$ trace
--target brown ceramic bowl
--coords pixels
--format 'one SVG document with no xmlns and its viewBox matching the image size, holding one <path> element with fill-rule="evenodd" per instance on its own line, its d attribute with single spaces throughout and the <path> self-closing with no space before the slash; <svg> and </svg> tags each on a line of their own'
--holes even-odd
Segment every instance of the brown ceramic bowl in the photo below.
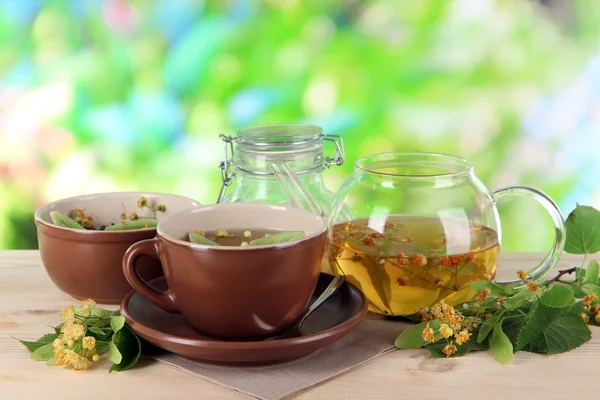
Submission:
<svg viewBox="0 0 600 400">
<path fill-rule="evenodd" d="M 120 223 L 119 218 L 124 206 L 128 213 L 135 211 L 141 216 L 151 216 L 150 211 L 138 209 L 136 202 L 141 196 L 145 196 L 152 205 L 164 204 L 167 208 L 164 213 L 157 213 L 157 219 L 162 219 L 175 212 L 199 206 L 197 202 L 188 198 L 176 195 L 134 192 L 116 192 L 79 196 L 56 201 L 39 208 L 35 213 L 35 220 L 38 230 L 38 241 L 42 260 L 48 274 L 55 285 L 61 290 L 77 299 L 92 298 L 100 303 L 111 304 L 119 304 L 132 289 L 123 275 L 122 264 L 123 256 L 128 248 L 138 241 L 153 238 L 157 232 L 155 228 L 125 231 L 99 231 L 70 229 L 54 225 L 50 217 L 50 212 L 55 210 L 67 213 L 76 208 L 83 208 L 99 224 Z M 158 261 L 150 257 L 144 257 L 138 261 L 140 272 L 145 280 L 162 275 L 162 270 Z"/>
<path fill-rule="evenodd" d="M 128 250 L 123 261 L 125 275 L 136 291 L 164 310 L 183 314 L 196 329 L 211 336 L 229 339 L 248 339 L 266 337 L 282 330 L 297 319 L 308 303 L 318 280 L 321 262 L 327 245 L 327 224 L 324 217 L 296 208 L 254 203 L 234 203 L 204 206 L 171 215 L 158 223 L 157 238 L 136 243 Z M 231 230 L 251 230 L 266 229 L 282 231 L 304 230 L 306 236 L 299 240 L 282 244 L 251 247 L 198 245 L 187 241 L 188 233 L 199 229 L 206 230 L 226 229 Z M 165 292 L 159 292 L 138 277 L 136 261 L 141 254 L 160 258 L 169 289 Z"/>
</svg>

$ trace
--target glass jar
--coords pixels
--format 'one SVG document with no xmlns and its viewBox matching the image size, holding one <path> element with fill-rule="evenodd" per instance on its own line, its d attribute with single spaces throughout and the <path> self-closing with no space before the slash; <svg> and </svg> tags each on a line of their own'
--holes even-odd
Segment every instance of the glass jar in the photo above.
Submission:
<svg viewBox="0 0 600 400">
<path fill-rule="evenodd" d="M 324 186 L 322 173 L 332 165 L 342 165 L 344 161 L 343 141 L 341 137 L 334 135 L 324 135 L 320 126 L 307 124 L 275 124 L 255 126 L 238 130 L 236 137 L 220 135 L 225 144 L 225 158 L 220 162 L 220 167 L 223 184 L 217 202 L 259 202 L 273 204 L 288 204 L 292 202 L 270 168 L 270 164 L 279 164 L 285 162 L 298 177 L 322 209 L 327 212 L 330 208 L 335 195 Z M 323 141 L 332 142 L 335 146 L 333 157 L 325 156 Z M 226 193 L 227 189 L 235 181 L 232 192 Z"/>
</svg>

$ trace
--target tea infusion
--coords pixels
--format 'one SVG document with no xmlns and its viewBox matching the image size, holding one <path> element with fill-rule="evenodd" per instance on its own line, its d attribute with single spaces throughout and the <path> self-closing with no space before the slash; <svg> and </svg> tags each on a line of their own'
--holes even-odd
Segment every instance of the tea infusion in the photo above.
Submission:
<svg viewBox="0 0 600 400">
<path fill-rule="evenodd" d="M 470 284 L 475 280 L 493 279 L 500 250 L 497 232 L 485 226 L 475 225 L 471 222 L 431 217 L 398 217 L 387 217 L 384 229 L 373 230 L 367 219 L 356 220 L 336 225 L 333 229 L 333 252 L 335 260 L 332 264 L 336 274 L 345 274 L 349 281 L 361 289 L 369 300 L 369 307 L 371 311 L 387 315 L 411 315 L 421 307 L 427 307 L 443 299 L 449 304 L 453 305 L 472 299 L 475 294 L 470 288 Z M 384 230 L 383 235 L 377 230 Z"/>
</svg>

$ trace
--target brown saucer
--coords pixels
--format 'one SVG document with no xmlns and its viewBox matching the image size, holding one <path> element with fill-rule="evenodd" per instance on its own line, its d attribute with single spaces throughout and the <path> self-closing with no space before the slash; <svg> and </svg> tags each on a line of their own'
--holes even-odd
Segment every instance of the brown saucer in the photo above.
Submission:
<svg viewBox="0 0 600 400">
<path fill-rule="evenodd" d="M 300 358 L 334 342 L 350 332 L 366 315 L 368 308 L 366 297 L 355 287 L 347 282 L 305 321 L 302 327 L 302 335 L 298 337 L 269 341 L 224 341 L 201 335 L 187 321 L 181 314 L 171 314 L 154 305 L 135 291 L 126 296 L 121 305 L 121 312 L 131 329 L 150 343 L 184 357 L 205 362 L 232 365 L 262 365 L 282 362 Z M 311 302 L 327 287 L 332 277 L 326 274 L 321 274 Z M 157 290 L 165 290 L 167 286 L 164 278 L 159 278 L 151 283 Z"/>
</svg>

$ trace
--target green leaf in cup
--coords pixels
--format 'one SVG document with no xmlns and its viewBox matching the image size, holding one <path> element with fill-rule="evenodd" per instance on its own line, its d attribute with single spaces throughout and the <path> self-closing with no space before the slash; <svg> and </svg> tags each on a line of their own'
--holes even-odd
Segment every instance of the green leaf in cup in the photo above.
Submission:
<svg viewBox="0 0 600 400">
<path fill-rule="evenodd" d="M 63 213 L 58 211 L 51 211 L 50 216 L 53 222 L 57 226 L 67 228 L 75 229 L 84 230 L 85 228 L 74 220 Z"/>
<path fill-rule="evenodd" d="M 204 236 L 199 234 L 195 232 L 191 232 L 190 234 L 189 232 L 189 238 L 190 242 L 198 244 L 220 246 L 220 244 L 209 239 Z"/>
<path fill-rule="evenodd" d="M 249 242 L 249 246 L 257 246 L 278 244 L 292 241 L 300 239 L 305 236 L 304 231 L 287 231 L 277 233 L 270 236 L 258 238 Z"/>
</svg>

